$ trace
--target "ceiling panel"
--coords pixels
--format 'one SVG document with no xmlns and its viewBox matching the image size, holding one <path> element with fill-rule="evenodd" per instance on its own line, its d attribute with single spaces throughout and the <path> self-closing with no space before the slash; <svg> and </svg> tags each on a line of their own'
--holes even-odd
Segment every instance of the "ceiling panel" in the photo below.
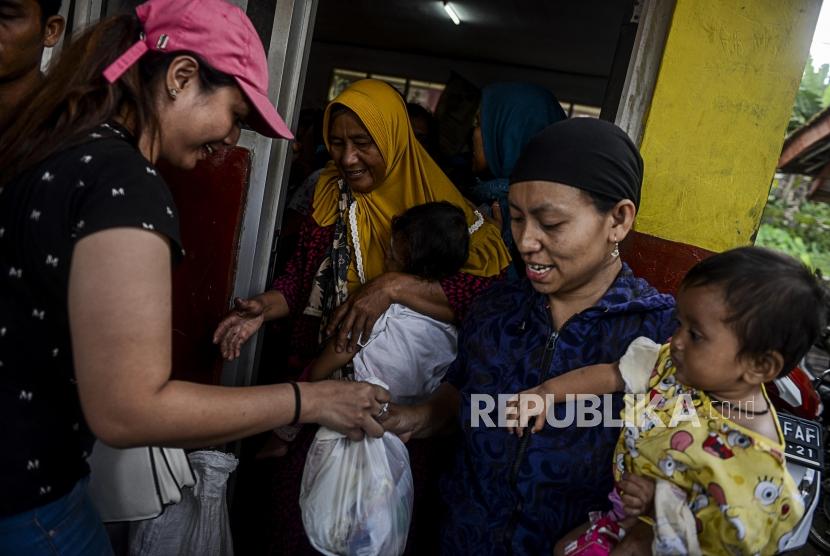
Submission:
<svg viewBox="0 0 830 556">
<path fill-rule="evenodd" d="M 461 25 L 455 26 L 444 11 L 442 2 L 435 0 L 319 0 L 314 40 L 327 43 L 360 46 L 376 49 L 475 61 L 487 61 L 589 76 L 607 76 L 611 69 L 620 28 L 631 12 L 633 0 L 459 0 L 451 3 L 462 19 Z"/>
</svg>

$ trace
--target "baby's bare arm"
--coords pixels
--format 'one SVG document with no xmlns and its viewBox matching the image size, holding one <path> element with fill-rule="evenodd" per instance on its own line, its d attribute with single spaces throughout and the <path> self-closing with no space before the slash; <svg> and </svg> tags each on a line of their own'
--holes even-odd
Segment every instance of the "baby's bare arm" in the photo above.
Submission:
<svg viewBox="0 0 830 556">
<path fill-rule="evenodd" d="M 554 396 L 555 400 L 563 400 L 567 394 L 594 394 L 598 395 L 623 391 L 625 387 L 619 368 L 618 362 L 608 364 L 599 364 L 578 368 L 543 382 L 540 388 L 542 393 Z"/>
<path fill-rule="evenodd" d="M 536 433 L 543 428 L 549 404 L 564 401 L 568 394 L 593 394 L 597 395 L 622 391 L 626 388 L 617 363 L 593 365 L 579 368 L 550 379 L 538 386 L 521 392 L 508 402 L 510 411 L 518 414 L 519 427 L 508 427 L 509 432 L 522 436 L 522 423 L 527 423 L 530 416 L 538 415 L 530 432 Z M 542 408 L 539 414 L 539 402 Z"/>
<path fill-rule="evenodd" d="M 338 354 L 335 350 L 335 342 L 330 339 L 326 344 L 321 354 L 312 364 L 310 370 L 309 381 L 313 382 L 327 379 L 338 369 L 350 362 L 358 352 L 352 352 L 344 351 Z"/>
</svg>

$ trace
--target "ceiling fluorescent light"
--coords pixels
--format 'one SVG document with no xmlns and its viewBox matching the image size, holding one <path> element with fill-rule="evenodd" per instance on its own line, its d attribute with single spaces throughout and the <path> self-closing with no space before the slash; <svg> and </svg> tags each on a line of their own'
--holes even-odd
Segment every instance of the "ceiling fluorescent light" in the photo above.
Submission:
<svg viewBox="0 0 830 556">
<path fill-rule="evenodd" d="M 455 25 L 459 25 L 461 21 L 458 15 L 454 9 L 450 4 L 450 3 L 445 1 L 443 4 L 445 10 L 449 17 L 451 18 Z"/>
</svg>

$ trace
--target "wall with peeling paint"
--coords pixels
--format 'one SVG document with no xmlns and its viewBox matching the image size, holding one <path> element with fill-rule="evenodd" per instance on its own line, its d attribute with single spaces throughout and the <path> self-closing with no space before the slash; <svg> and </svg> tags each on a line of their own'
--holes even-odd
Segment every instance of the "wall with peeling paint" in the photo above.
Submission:
<svg viewBox="0 0 830 556">
<path fill-rule="evenodd" d="M 784 134 L 821 5 L 821 0 L 677 0 L 640 148 L 645 162 L 644 192 L 637 227 L 638 232 L 715 251 L 750 243 L 759 223 L 783 140 Z"/>
</svg>

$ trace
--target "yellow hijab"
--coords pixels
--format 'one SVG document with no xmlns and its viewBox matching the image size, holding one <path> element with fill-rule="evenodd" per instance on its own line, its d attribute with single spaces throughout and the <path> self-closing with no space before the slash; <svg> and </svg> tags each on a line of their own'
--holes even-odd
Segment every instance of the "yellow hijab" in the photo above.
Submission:
<svg viewBox="0 0 830 556">
<path fill-rule="evenodd" d="M 464 198 L 419 143 L 412 130 L 403 99 L 397 91 L 383 81 L 367 79 L 355 82 L 329 103 L 324 116 L 323 135 L 327 149 L 329 144 L 330 112 L 334 104 L 344 105 L 356 114 L 375 142 L 386 164 L 386 177 L 378 187 L 369 193 L 352 193 L 357 204 L 356 219 L 366 281 L 382 275 L 390 238 L 391 219 L 411 207 L 433 201 L 448 201 L 465 211 L 468 224 L 472 226 L 478 218 L 471 203 Z M 498 275 L 510 262 L 509 255 L 496 226 L 486 222 L 470 238 L 469 256 L 461 270 L 469 274 L 486 277 Z M 337 181 L 342 177 L 331 161 L 322 173 L 316 185 L 312 216 L 319 226 L 333 225 L 338 217 L 340 192 Z M 354 255 L 348 269 L 348 290 L 353 291 L 360 284 L 355 268 Z"/>
</svg>

